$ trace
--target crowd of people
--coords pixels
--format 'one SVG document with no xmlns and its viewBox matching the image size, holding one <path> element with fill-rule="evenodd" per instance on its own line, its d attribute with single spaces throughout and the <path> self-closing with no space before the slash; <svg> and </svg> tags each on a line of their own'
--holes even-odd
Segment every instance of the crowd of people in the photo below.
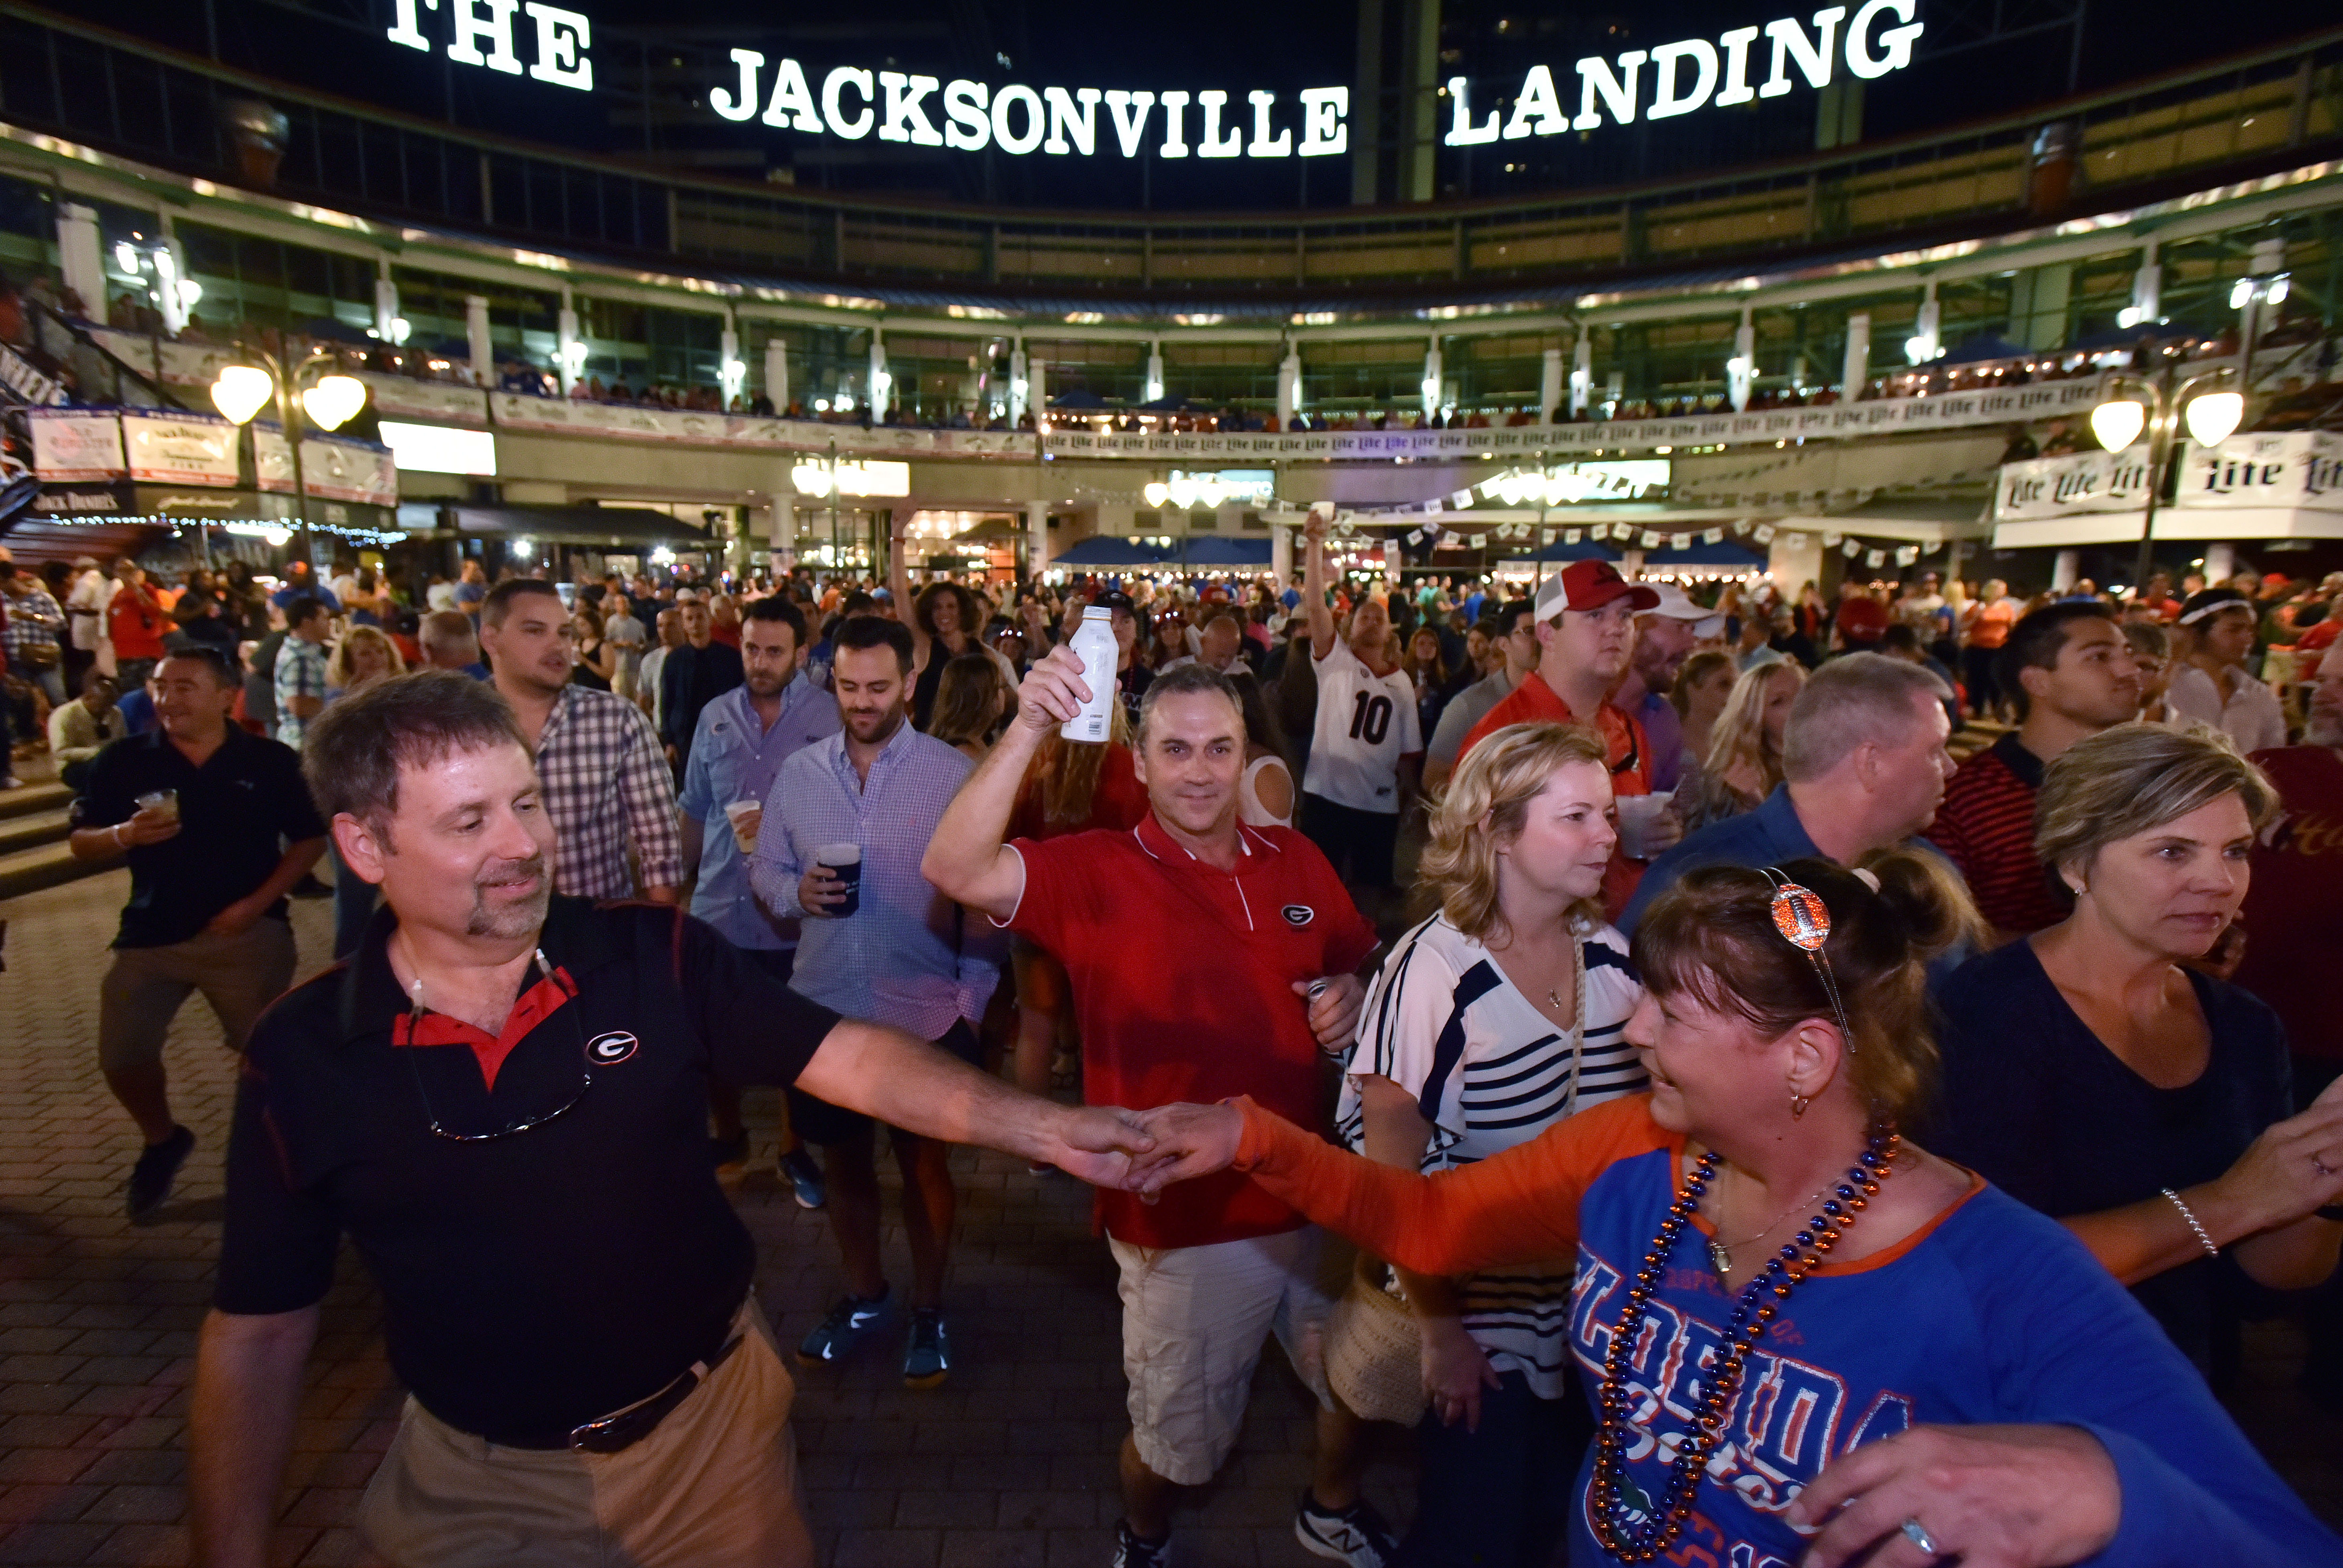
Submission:
<svg viewBox="0 0 2343 1568">
<path fill-rule="evenodd" d="M 196 1140 L 172 1114 L 163 1040 L 198 990 L 246 1062 L 227 1149 L 226 1244 L 197 1368 L 190 1487 L 206 1561 L 260 1563 L 317 1308 L 347 1235 L 384 1292 L 391 1362 L 414 1397 L 358 1522 L 392 1563 L 469 1565 L 509 1555 L 512 1533 L 646 1563 L 805 1563 L 786 1372 L 886 1352 L 915 1391 L 955 1374 L 952 1142 L 980 1142 L 1091 1182 L 1123 1309 L 1122 1514 L 1101 1561 L 1164 1563 L 1181 1497 L 1228 1462 L 1270 1337 L 1320 1407 L 1298 1545 L 1361 1567 L 1651 1560 L 1694 1544 L 1719 1562 L 2343 1563 L 2338 1543 L 2257 1456 L 2215 1399 L 2252 1316 L 2301 1316 L 2313 1397 L 2343 1401 L 2343 1042 L 2315 960 L 2338 939 L 2334 824 L 2343 813 L 2343 660 L 2324 658 L 2343 581 L 2152 582 L 2119 603 L 2087 584 L 2020 601 L 1996 581 L 1683 589 L 1584 560 L 1531 585 L 1335 574 L 1319 513 L 1292 579 L 913 583 L 900 539 L 886 580 L 492 577 L 478 564 L 408 585 L 357 564 L 149 581 L 134 562 L 1 576 L 10 666 L 55 605 L 55 756 L 77 789 L 72 852 L 131 873 L 100 1011 L 99 1065 L 140 1136 L 125 1197 L 135 1221 L 162 1211 Z M 749 1291 L 752 1249 L 723 1194 L 756 1151 L 827 1223 L 840 1260 L 832 1305 L 779 1340 Z M 1415 1427 L 1420 1493 L 1403 1528 L 1359 1493 L 1373 1422 Z M 321 893 L 330 867 L 337 964 L 298 989 L 287 898 Z M 880 1129 L 900 1180 L 910 1278 L 890 1277 Z M 744 1089 L 784 1087 L 769 1156 L 742 1118 Z M 1094 699 L 1107 707 L 1104 745 L 1063 733 Z M 1111 631 L 1111 661 L 1076 651 L 1087 618 Z"/>
</svg>

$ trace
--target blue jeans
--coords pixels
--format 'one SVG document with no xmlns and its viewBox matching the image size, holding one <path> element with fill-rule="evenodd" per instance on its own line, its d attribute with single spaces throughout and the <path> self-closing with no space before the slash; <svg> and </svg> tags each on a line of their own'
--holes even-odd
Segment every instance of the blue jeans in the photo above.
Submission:
<svg viewBox="0 0 2343 1568">
<path fill-rule="evenodd" d="M 1483 1389 L 1478 1429 L 1468 1431 L 1462 1418 L 1450 1426 L 1428 1412 L 1417 1428 L 1421 1467 L 1418 1513 L 1398 1554 L 1403 1568 L 1547 1568 L 1567 1533 L 1582 1458 L 1595 1428 L 1575 1373 L 1561 1398 L 1544 1401 L 1530 1392 L 1523 1373 L 1503 1372 L 1498 1389 Z"/>
</svg>

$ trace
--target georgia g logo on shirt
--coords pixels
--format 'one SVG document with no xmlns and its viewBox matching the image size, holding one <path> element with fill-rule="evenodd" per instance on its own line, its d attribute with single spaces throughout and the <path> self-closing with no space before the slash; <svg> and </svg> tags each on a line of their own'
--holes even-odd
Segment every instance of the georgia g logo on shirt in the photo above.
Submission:
<svg viewBox="0 0 2343 1568">
<path fill-rule="evenodd" d="M 1294 929 L 1305 928 L 1314 920 L 1314 910 L 1310 906 L 1300 904 L 1289 904 L 1281 909 L 1280 914 Z"/>
<path fill-rule="evenodd" d="M 613 1065 L 626 1060 L 636 1052 L 639 1042 L 634 1034 L 624 1031 L 610 1031 L 597 1036 L 588 1042 L 586 1051 L 589 1062 L 594 1065 Z"/>
</svg>

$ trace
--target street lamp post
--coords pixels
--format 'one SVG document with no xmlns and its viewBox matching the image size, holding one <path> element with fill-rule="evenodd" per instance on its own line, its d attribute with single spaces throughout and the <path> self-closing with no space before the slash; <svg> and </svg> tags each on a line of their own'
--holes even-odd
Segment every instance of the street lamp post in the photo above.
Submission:
<svg viewBox="0 0 2343 1568">
<path fill-rule="evenodd" d="M 2148 479 L 2134 578 L 2135 594 L 2144 588 L 2153 571 L 2153 533 L 2157 508 L 2174 452 L 2178 427 L 2185 418 L 2190 437 L 2201 447 L 2214 447 L 2235 431 L 2244 416 L 2244 398 L 2241 391 L 2201 392 L 2197 389 L 2231 373 L 2227 367 L 2198 373 L 2175 384 L 2177 367 L 2169 364 L 2152 376 L 2118 375 L 2109 379 L 2109 395 L 2091 414 L 2092 429 L 2103 447 L 2113 454 L 2131 447 L 2145 428 L 2149 442 Z M 2125 382 L 2135 382 L 2149 401 L 2117 395 Z"/>
<path fill-rule="evenodd" d="M 361 409 L 368 393 L 364 382 L 337 371 L 319 377 L 316 384 L 293 395 L 300 378 L 315 366 L 337 364 L 337 356 L 329 350 L 314 350 L 287 372 L 285 358 L 264 347 L 238 343 L 238 352 L 260 363 L 225 366 L 210 389 L 216 407 L 235 425 L 246 427 L 264 404 L 273 400 L 290 451 L 294 496 L 303 555 L 315 566 L 313 541 L 307 514 L 305 469 L 302 456 L 303 417 L 326 432 L 339 428 Z M 256 446 L 254 456 L 256 485 L 259 477 Z"/>
</svg>

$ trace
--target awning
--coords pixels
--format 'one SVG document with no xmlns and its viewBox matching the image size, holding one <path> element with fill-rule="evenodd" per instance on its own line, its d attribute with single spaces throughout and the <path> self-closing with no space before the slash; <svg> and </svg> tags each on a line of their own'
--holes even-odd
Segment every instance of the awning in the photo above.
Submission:
<svg viewBox="0 0 2343 1568">
<path fill-rule="evenodd" d="M 1120 568 L 1161 565 L 1168 558 L 1166 552 L 1154 547 L 1107 536 L 1096 536 L 1081 541 L 1052 557 L 1047 564 L 1051 567 Z"/>
<path fill-rule="evenodd" d="M 495 507 L 453 506 L 457 531 L 467 535 L 528 538 L 541 542 L 610 548 L 661 544 L 711 547 L 719 541 L 667 513 L 645 508 L 568 507 L 510 505 Z"/>
<path fill-rule="evenodd" d="M 1180 548 L 1177 558 L 1182 564 L 1190 567 L 1217 567 L 1268 568 L 1272 563 L 1272 548 L 1270 539 L 1237 539 L 1211 537 L 1191 537 Z"/>
<path fill-rule="evenodd" d="M 1767 556 L 1730 542 L 1721 542 L 1715 544 L 1699 543 L 1682 549 L 1664 548 L 1649 551 L 1642 558 L 1644 568 L 1686 567 L 1717 568 L 1736 570 L 1764 570 L 1768 563 Z"/>
<path fill-rule="evenodd" d="M 1622 552 L 1594 542 L 1564 543 L 1558 539 L 1533 554 L 1515 555 L 1505 558 L 1508 561 L 1562 563 L 1588 559 L 1594 559 L 1615 563 L 1623 558 Z"/>
</svg>

